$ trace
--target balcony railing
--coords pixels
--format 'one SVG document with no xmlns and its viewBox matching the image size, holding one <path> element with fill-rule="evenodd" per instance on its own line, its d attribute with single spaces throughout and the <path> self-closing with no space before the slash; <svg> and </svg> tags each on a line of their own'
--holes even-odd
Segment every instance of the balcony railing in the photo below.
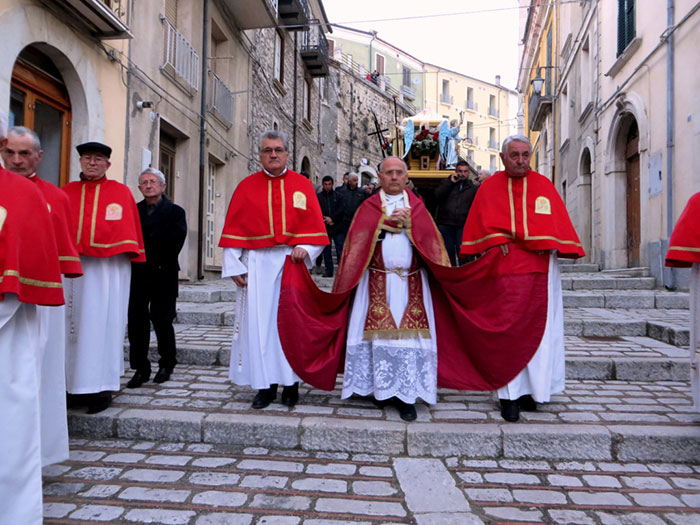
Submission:
<svg viewBox="0 0 700 525">
<path fill-rule="evenodd" d="M 328 42 L 323 32 L 321 24 L 318 20 L 314 20 L 306 31 L 303 32 L 300 54 L 305 64 L 307 69 L 312 77 L 323 77 L 328 75 L 329 69 Z"/>
<path fill-rule="evenodd" d="M 469 98 L 465 103 L 465 108 L 470 110 L 474 110 L 475 108 L 473 100 L 469 100 Z"/>
<path fill-rule="evenodd" d="M 532 94 L 529 99 L 528 104 L 528 126 L 531 131 L 539 130 L 542 126 L 547 115 L 551 113 L 552 105 L 552 96 L 542 96 L 538 94 Z"/>
<path fill-rule="evenodd" d="M 311 20 L 310 10 L 308 4 L 308 0 L 277 0 L 278 4 L 278 16 L 281 24 L 289 31 L 293 31 L 304 30 Z"/>
<path fill-rule="evenodd" d="M 496 117 L 496 119 L 499 115 L 498 114 L 498 110 L 494 107 L 489 107 L 489 108 L 488 112 L 489 116 Z"/>
<path fill-rule="evenodd" d="M 127 0 L 41 0 L 44 5 L 60 19 L 72 24 L 84 32 L 99 39 L 115 39 L 132 38 L 127 23 Z"/>
<path fill-rule="evenodd" d="M 489 140 L 488 147 L 491 149 L 497 150 L 498 149 L 498 145 L 497 141 L 493 140 Z"/>
<path fill-rule="evenodd" d="M 441 95 L 440 102 L 444 104 L 453 104 L 454 100 L 454 97 L 449 95 L 450 94 L 442 93 Z"/>
<path fill-rule="evenodd" d="M 225 124 L 227 128 L 233 123 L 234 107 L 234 94 L 218 76 L 211 70 L 208 72 L 209 80 L 209 111 Z"/>
<path fill-rule="evenodd" d="M 278 0 L 223 0 L 223 2 L 229 9 L 238 27 L 245 30 L 250 29 L 277 27 L 278 11 Z"/>
<path fill-rule="evenodd" d="M 411 100 L 415 100 L 416 96 L 416 90 L 413 88 L 409 86 L 405 85 L 401 85 L 400 88 L 400 92 L 407 98 Z"/>
<path fill-rule="evenodd" d="M 187 40 L 170 22 L 167 18 L 161 16 L 161 20 L 165 24 L 165 51 L 164 62 L 161 69 L 175 75 L 176 79 L 185 85 L 185 87 L 196 92 L 199 88 L 200 70 L 200 63 L 198 54 L 192 46 Z"/>
</svg>

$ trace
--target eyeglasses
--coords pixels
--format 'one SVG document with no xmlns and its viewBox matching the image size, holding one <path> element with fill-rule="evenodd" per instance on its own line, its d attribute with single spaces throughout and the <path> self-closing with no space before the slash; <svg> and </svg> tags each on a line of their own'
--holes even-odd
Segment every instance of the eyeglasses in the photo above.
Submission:
<svg viewBox="0 0 700 525">
<path fill-rule="evenodd" d="M 280 155 L 286 152 L 287 151 L 283 148 L 280 147 L 276 148 L 263 148 L 260 152 L 264 155 L 270 155 L 273 151 L 276 155 Z"/>
<path fill-rule="evenodd" d="M 157 186 L 162 184 L 160 181 L 156 180 L 147 180 L 139 182 L 138 186 L 147 186 L 151 185 L 153 186 Z"/>
</svg>

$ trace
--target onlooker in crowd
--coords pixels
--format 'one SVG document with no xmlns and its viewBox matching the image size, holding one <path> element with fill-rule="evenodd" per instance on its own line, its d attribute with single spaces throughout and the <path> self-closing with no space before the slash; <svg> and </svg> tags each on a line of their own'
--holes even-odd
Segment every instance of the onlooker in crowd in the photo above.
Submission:
<svg viewBox="0 0 700 525">
<path fill-rule="evenodd" d="M 452 265 L 457 266 L 464 225 L 477 192 L 478 186 L 473 184 L 469 178 L 469 164 L 465 161 L 460 159 L 457 163 L 454 173 L 452 173 L 439 184 L 435 190 L 435 199 L 437 204 L 436 215 L 436 221 L 438 229 L 443 237 L 446 248 Z"/>
<path fill-rule="evenodd" d="M 497 391 L 501 406 L 501 415 L 506 421 L 513 422 L 519 419 L 520 410 L 536 411 L 536 402 L 549 402 L 551 395 L 563 391 L 565 386 L 564 323 L 561 284 L 557 257 L 578 258 L 585 254 L 561 198 L 551 181 L 542 175 L 530 170 L 531 145 L 528 138 L 522 135 L 513 135 L 503 140 L 501 156 L 505 169 L 490 177 L 481 185 L 464 229 L 461 255 L 481 253 L 497 245 L 506 254 L 513 243 L 527 252 L 538 254 L 546 253 L 549 260 L 547 291 L 547 317 L 543 335 L 538 348 L 525 367 L 509 382 Z M 508 257 L 519 257 L 518 265 L 521 269 L 526 266 L 526 256 L 514 250 Z"/>
<path fill-rule="evenodd" d="M 480 169 L 477 175 L 477 184 L 480 184 L 484 182 L 484 180 L 490 176 L 491 176 L 491 172 L 487 170 L 483 169 Z"/>
<path fill-rule="evenodd" d="M 168 380 L 176 364 L 176 345 L 173 324 L 176 314 L 176 299 L 178 295 L 178 256 L 184 243 L 187 232 L 186 218 L 184 209 L 170 201 L 164 194 L 166 187 L 166 179 L 162 172 L 153 168 L 148 168 L 139 175 L 138 187 L 145 199 L 137 204 L 146 252 L 146 263 L 132 263 L 131 281 L 128 314 L 128 335 L 130 346 L 130 366 L 136 372 L 127 384 L 127 388 L 138 388 L 150 378 L 151 366 L 148 356 L 151 322 L 156 335 L 159 358 L 159 368 L 154 378 L 154 383 L 162 383 Z"/>
<path fill-rule="evenodd" d="M 299 174 L 287 169 L 286 164 L 289 156 L 287 135 L 280 131 L 269 130 L 262 133 L 260 139 L 260 159 L 263 169 L 243 179 L 232 196 L 219 246 L 224 247 L 222 273 L 223 278 L 231 277 L 237 286 L 235 321 L 230 361 L 229 378 L 239 385 L 249 385 L 258 390 L 251 407 L 260 410 L 276 399 L 278 383 L 284 385 L 281 403 L 292 408 L 298 401 L 298 377 L 289 366 L 280 344 L 278 329 L 278 305 L 282 271 L 288 254 L 294 263 L 306 263 L 308 268 L 329 242 L 319 204 L 311 183 Z"/>
<path fill-rule="evenodd" d="M 0 523 L 38 525 L 43 522 L 41 469 L 42 465 L 40 434 L 40 389 L 39 378 L 41 343 L 41 331 L 37 305 L 55 306 L 64 304 L 58 252 L 49 208 L 37 185 L 19 175 L 0 167 L 0 300 L 0 412 L 4 421 L 0 431 Z M 0 123 L 0 150 L 5 146 L 5 118 Z"/>
<path fill-rule="evenodd" d="M 42 467 L 66 460 L 69 456 L 69 444 L 66 407 L 65 386 L 65 374 L 56 372 L 65 370 L 65 306 L 54 307 L 36 306 L 40 324 L 40 363 L 39 367 Z M 37 173 L 43 154 L 39 137 L 34 131 L 24 127 L 13 127 L 8 130 L 6 147 L 1 152 L 6 168 L 31 180 L 41 192 L 49 207 L 58 250 L 61 273 L 70 278 L 79 277 L 82 273 L 79 256 L 75 242 L 76 234 L 71 217 L 70 202 L 64 192 L 51 183 L 40 178 Z"/>
<path fill-rule="evenodd" d="M 356 211 L 360 205 L 369 195 L 364 190 L 358 186 L 359 178 L 357 174 L 353 173 L 349 173 L 347 179 L 347 183 L 345 191 L 341 194 L 343 199 L 343 213 L 339 222 L 336 226 L 335 240 L 338 258 L 338 264 L 339 266 L 342 255 L 342 250 L 348 230 Z"/>
<path fill-rule="evenodd" d="M 124 335 L 126 327 L 131 273 L 131 261 L 140 262 L 146 261 L 138 210 L 130 189 L 122 183 L 107 179 L 106 173 L 110 165 L 111 147 L 98 142 L 90 142 L 77 146 L 81 170 L 80 179 L 63 187 L 70 199 L 74 224 L 78 225 L 77 244 L 84 275 L 67 283 L 67 299 L 66 386 L 69 394 L 89 394 L 83 397 L 68 399 L 71 405 L 87 404 L 89 414 L 101 412 L 111 405 L 111 391 L 119 391 L 120 378 L 124 373 Z"/>
<path fill-rule="evenodd" d="M 343 175 L 343 183 L 335 188 L 335 191 L 338 192 L 344 191 L 347 187 L 347 185 L 349 177 L 350 172 L 345 172 Z"/>
<path fill-rule="evenodd" d="M 329 240 L 335 244 L 336 254 L 339 261 L 342 251 L 342 241 L 344 237 L 336 239 L 336 235 L 338 231 L 337 226 L 340 222 L 343 216 L 343 195 L 333 190 L 333 178 L 327 175 L 322 178 L 322 190 L 317 195 Z M 330 244 L 324 247 L 322 255 L 325 267 L 324 277 L 333 277 L 333 263 L 331 247 Z"/>
</svg>

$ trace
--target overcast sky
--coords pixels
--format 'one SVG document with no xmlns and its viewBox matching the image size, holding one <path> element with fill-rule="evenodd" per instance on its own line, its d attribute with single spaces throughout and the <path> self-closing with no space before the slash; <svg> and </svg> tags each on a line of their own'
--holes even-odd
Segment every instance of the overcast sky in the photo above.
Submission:
<svg viewBox="0 0 700 525">
<path fill-rule="evenodd" d="M 496 74 L 501 74 L 501 84 L 514 90 L 517 82 L 518 54 L 518 20 L 519 12 L 517 0 L 322 0 L 330 22 L 345 25 L 365 31 L 376 30 L 379 37 L 421 60 L 483 80 L 494 83 Z"/>
</svg>

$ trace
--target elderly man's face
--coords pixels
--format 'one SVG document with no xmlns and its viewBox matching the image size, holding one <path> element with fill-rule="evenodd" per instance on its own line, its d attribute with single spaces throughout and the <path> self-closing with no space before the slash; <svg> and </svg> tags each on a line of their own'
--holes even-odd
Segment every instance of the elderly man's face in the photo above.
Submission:
<svg viewBox="0 0 700 525">
<path fill-rule="evenodd" d="M 261 154 L 260 159 L 264 169 L 274 175 L 280 175 L 285 168 L 288 160 L 289 154 L 285 148 L 282 139 L 266 139 L 268 138 L 262 140 Z"/>
<path fill-rule="evenodd" d="M 403 192 L 408 181 L 407 173 L 404 164 L 402 160 L 394 157 L 388 157 L 382 164 L 382 170 L 378 175 L 380 184 L 385 193 L 391 195 L 399 194 Z"/>
<path fill-rule="evenodd" d="M 26 177 L 35 173 L 43 155 L 43 151 L 35 149 L 35 144 L 33 138 L 29 135 L 18 136 L 10 134 L 7 138 L 6 144 L 1 153 L 6 169 Z"/>
<path fill-rule="evenodd" d="M 347 187 L 352 190 L 356 189 L 358 185 L 358 177 L 356 176 L 349 176 L 347 180 Z"/>
<path fill-rule="evenodd" d="M 104 154 L 95 152 L 87 152 L 81 156 L 79 160 L 83 176 L 89 180 L 97 180 L 101 178 L 105 175 L 107 170 L 111 165 L 108 158 Z"/>
<path fill-rule="evenodd" d="M 161 182 L 155 174 L 149 173 L 144 173 L 139 178 L 139 183 L 138 187 L 144 198 L 156 201 L 160 199 L 164 192 L 167 184 Z"/>
<path fill-rule="evenodd" d="M 522 177 L 526 175 L 529 169 L 530 155 L 530 146 L 526 143 L 514 140 L 509 143 L 505 154 L 501 153 L 500 155 L 508 175 L 512 177 Z"/>
</svg>

